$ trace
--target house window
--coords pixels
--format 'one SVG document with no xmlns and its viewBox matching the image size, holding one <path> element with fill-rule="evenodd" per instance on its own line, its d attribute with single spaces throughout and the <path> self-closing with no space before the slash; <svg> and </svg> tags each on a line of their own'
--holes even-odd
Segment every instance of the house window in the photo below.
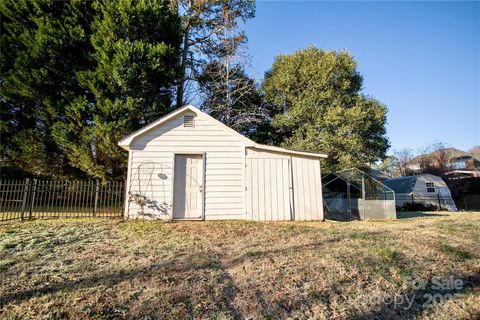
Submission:
<svg viewBox="0 0 480 320">
<path fill-rule="evenodd" d="M 184 118 L 184 127 L 188 127 L 192 128 L 195 127 L 194 116 L 192 115 L 185 115 Z"/>
<path fill-rule="evenodd" d="M 427 193 L 435 193 L 435 189 L 434 184 L 433 182 L 426 182 L 426 185 Z"/>
</svg>

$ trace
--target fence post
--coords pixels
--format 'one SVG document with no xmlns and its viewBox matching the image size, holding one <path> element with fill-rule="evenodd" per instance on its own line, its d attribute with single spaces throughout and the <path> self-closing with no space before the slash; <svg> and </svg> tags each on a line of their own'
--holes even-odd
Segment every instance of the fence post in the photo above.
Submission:
<svg viewBox="0 0 480 320">
<path fill-rule="evenodd" d="M 362 174 L 362 181 L 361 179 L 362 187 L 362 191 L 363 209 L 363 220 L 366 220 L 366 198 L 365 183 L 364 174 Z"/>
<path fill-rule="evenodd" d="M 412 201 L 412 205 L 416 204 L 415 203 L 414 200 L 414 196 L 412 193 L 411 197 Z"/>
<path fill-rule="evenodd" d="M 439 207 L 440 212 L 442 209 L 440 197 L 440 194 L 437 194 L 438 201 Z"/>
<path fill-rule="evenodd" d="M 31 196 L 31 200 L 29 212 L 29 220 L 33 219 L 32 218 L 32 214 L 34 206 L 35 198 L 36 195 L 37 179 L 33 179 L 33 183 Z"/>
<path fill-rule="evenodd" d="M 121 210 L 121 218 L 122 216 L 124 220 L 125 218 L 125 213 L 126 211 L 128 214 L 128 210 L 129 202 L 127 201 L 128 197 L 127 180 L 127 178 L 124 182 L 123 187 L 124 188 L 123 193 L 123 200 L 121 196 L 122 201 Z"/>
<path fill-rule="evenodd" d="M 22 199 L 21 214 L 20 218 L 22 222 L 24 219 L 24 214 L 28 198 L 28 192 L 30 181 L 30 179 L 29 178 L 25 178 L 24 184 L 23 197 Z"/>
<path fill-rule="evenodd" d="M 95 193 L 94 200 L 94 204 L 93 217 L 96 217 L 97 207 L 98 203 L 99 187 L 99 182 L 97 178 L 96 181 Z"/>
</svg>

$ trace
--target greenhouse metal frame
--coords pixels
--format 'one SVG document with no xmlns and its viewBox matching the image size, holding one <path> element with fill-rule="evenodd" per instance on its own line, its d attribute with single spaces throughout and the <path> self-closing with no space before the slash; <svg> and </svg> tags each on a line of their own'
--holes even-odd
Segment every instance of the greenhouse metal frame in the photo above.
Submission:
<svg viewBox="0 0 480 320">
<path fill-rule="evenodd" d="M 393 190 L 363 171 L 356 168 L 352 168 L 329 174 L 322 179 L 324 202 L 326 210 L 326 216 L 336 220 L 358 220 L 381 219 L 396 219 L 395 194 Z"/>
</svg>

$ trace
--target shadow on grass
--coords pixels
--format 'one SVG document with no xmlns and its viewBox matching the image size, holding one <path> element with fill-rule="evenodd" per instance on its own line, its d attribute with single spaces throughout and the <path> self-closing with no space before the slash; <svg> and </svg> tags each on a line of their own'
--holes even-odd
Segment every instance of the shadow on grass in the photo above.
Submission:
<svg viewBox="0 0 480 320">
<path fill-rule="evenodd" d="M 248 260 L 256 260 L 271 255 L 282 255 L 303 250 L 320 250 L 325 246 L 331 245 L 342 238 L 338 237 L 326 242 L 315 242 L 302 245 L 292 245 L 274 249 L 247 252 L 237 257 L 221 258 L 214 254 L 206 258 L 197 258 L 204 253 L 186 255 L 181 258 L 174 258 L 151 264 L 138 268 L 128 270 L 122 269 L 99 273 L 76 280 L 66 280 L 34 288 L 5 292 L 0 297 L 0 306 L 5 306 L 9 304 L 16 304 L 46 295 L 69 292 L 85 289 L 90 289 L 106 287 L 113 287 L 123 282 L 145 279 L 147 281 L 160 275 L 164 278 L 188 278 L 189 273 L 201 270 L 217 270 L 222 274 L 221 280 L 217 285 L 221 286 L 221 298 L 214 296 L 210 297 L 220 309 L 228 313 L 232 319 L 241 319 L 245 318 L 241 311 L 235 304 L 235 299 L 239 291 L 234 279 L 228 270 Z M 259 291 L 256 295 L 258 301 L 264 301 L 263 308 L 268 312 L 268 308 Z"/>
<path fill-rule="evenodd" d="M 53 294 L 80 291 L 83 289 L 94 289 L 103 290 L 103 287 L 111 288 L 124 282 L 131 281 L 149 281 L 153 278 L 159 284 L 172 279 L 184 279 L 188 282 L 191 281 L 191 274 L 200 270 L 212 270 L 214 273 L 219 271 L 222 275 L 216 285 L 221 288 L 221 296 L 217 295 L 211 290 L 204 291 L 207 296 L 203 296 L 203 299 L 210 301 L 218 308 L 218 312 L 226 312 L 233 319 L 243 319 L 245 318 L 239 309 L 234 305 L 234 300 L 239 290 L 235 284 L 234 280 L 218 259 L 217 255 L 211 255 L 207 258 L 203 258 L 197 259 L 198 255 L 190 255 L 180 259 L 176 258 L 166 260 L 159 263 L 153 263 L 143 267 L 130 270 L 118 270 L 100 273 L 76 280 L 64 280 L 60 282 L 30 289 L 6 293 L 0 295 L 0 310 L 4 307 L 10 304 L 17 304 L 31 299 Z M 182 301 L 187 304 L 186 309 L 190 315 L 196 312 L 195 309 L 198 304 L 189 299 Z M 154 316 L 155 311 L 146 306 L 144 316 Z M 123 306 L 127 316 L 131 306 L 128 304 Z M 188 297 L 189 293 L 185 291 L 184 296 Z M 204 310 L 207 312 L 212 310 Z"/>
<path fill-rule="evenodd" d="M 338 218 L 325 217 L 325 221 L 332 222 L 343 222 L 341 223 L 356 222 L 361 221 L 360 219 Z"/>
<path fill-rule="evenodd" d="M 338 242 L 345 238 L 344 236 L 339 236 L 325 241 L 317 241 L 310 243 L 299 245 L 290 245 L 278 248 L 273 249 L 259 250 L 252 250 L 248 251 L 243 254 L 233 258 L 225 262 L 224 264 L 226 268 L 231 268 L 238 265 L 243 263 L 248 260 L 255 260 L 264 258 L 268 256 L 282 256 L 284 255 L 302 251 L 315 250 L 319 250 L 327 247 L 333 245 Z"/>
<path fill-rule="evenodd" d="M 252 297 L 246 301 L 257 309 L 240 309 L 235 301 L 237 295 L 240 291 L 235 282 L 235 277 L 230 274 L 228 269 L 242 264 L 247 260 L 257 260 L 273 255 L 283 256 L 293 252 L 298 252 L 304 250 L 321 250 L 327 246 L 340 244 L 336 243 L 346 237 L 342 234 L 328 240 L 318 241 L 300 245 L 291 245 L 263 250 L 249 251 L 235 257 L 228 256 L 222 257 L 216 254 L 209 255 L 204 259 L 198 257 L 205 255 L 205 252 L 193 252 L 181 258 L 177 257 L 130 270 L 115 270 L 85 277 L 76 281 L 70 280 L 35 288 L 10 292 L 0 297 L 0 306 L 4 304 L 17 303 L 36 297 L 59 292 L 68 292 L 83 289 L 107 286 L 112 287 L 125 281 L 157 278 L 161 275 L 178 279 L 188 279 L 188 273 L 203 270 L 215 270 L 221 273 L 221 280 L 212 284 L 221 288 L 221 294 L 217 295 L 208 289 L 202 299 L 210 301 L 216 306 L 216 310 L 225 312 L 233 319 L 245 319 L 251 315 L 241 313 L 257 313 L 265 318 L 278 318 L 290 316 L 295 310 L 312 307 L 312 299 L 321 301 L 329 318 L 334 316 L 338 295 L 342 294 L 341 290 L 336 291 L 335 286 L 318 293 L 307 299 L 297 296 L 280 295 L 276 298 L 262 292 L 261 288 L 256 288 Z M 430 290 L 433 284 L 431 280 L 422 288 L 400 292 L 397 296 L 406 295 L 415 297 L 414 303 L 408 310 L 388 301 L 395 301 L 396 296 L 389 297 L 387 303 L 381 304 L 373 310 L 357 316 L 360 319 L 379 319 L 396 318 L 400 319 L 413 318 L 424 310 L 425 299 L 424 295 L 428 293 L 455 294 L 461 294 L 480 288 L 480 275 L 458 276 L 462 281 L 462 287 L 456 290 Z M 396 255 L 396 252 L 384 251 L 381 256 L 398 265 L 398 260 L 404 261 L 405 257 Z M 355 232 L 349 237 L 364 239 L 371 239 L 382 235 L 377 232 L 369 232 L 361 233 Z M 186 298 L 187 312 L 192 315 L 194 301 Z M 149 312 L 156 313 L 153 309 L 147 308 L 142 316 L 148 316 Z M 130 306 L 126 304 L 127 314 Z M 275 303 L 270 302 L 275 298 Z M 197 313 L 198 317 L 204 316 Z"/>
<path fill-rule="evenodd" d="M 54 293 L 61 291 L 72 291 L 85 288 L 91 288 L 102 285 L 112 286 L 127 280 L 131 280 L 137 277 L 152 274 L 164 268 L 163 264 L 151 264 L 151 265 L 131 271 L 121 270 L 113 272 L 105 273 L 83 278 L 78 280 L 68 280 L 39 288 L 35 288 L 3 294 L 0 298 L 0 305 L 4 305 L 15 302 L 16 303 L 31 299 L 31 298 Z"/>
<path fill-rule="evenodd" d="M 403 212 L 398 210 L 397 215 L 397 219 L 407 219 L 411 218 L 428 217 L 443 217 L 450 216 L 450 214 L 446 213 L 433 213 L 429 212 L 413 211 L 407 211 Z"/>
<path fill-rule="evenodd" d="M 237 308 L 234 301 L 236 297 L 239 292 L 239 289 L 235 283 L 234 279 L 226 268 L 220 263 L 224 275 L 223 279 L 226 284 L 223 289 L 222 292 L 225 301 L 224 303 L 225 307 L 232 318 L 233 319 L 245 319 L 245 317 L 242 313 L 239 308 Z"/>
<path fill-rule="evenodd" d="M 412 281 L 411 285 L 412 289 L 401 292 L 394 296 L 390 296 L 381 300 L 373 310 L 363 314 L 356 315 L 353 319 L 413 319 L 425 310 L 437 305 L 441 305 L 449 300 L 454 300 L 461 295 L 470 292 L 477 291 L 480 287 L 480 275 L 475 273 L 471 274 L 447 277 L 433 277 L 427 281 L 423 282 L 419 281 Z M 476 309 L 475 314 L 470 314 L 472 319 L 477 319 L 480 315 L 480 311 Z"/>
</svg>

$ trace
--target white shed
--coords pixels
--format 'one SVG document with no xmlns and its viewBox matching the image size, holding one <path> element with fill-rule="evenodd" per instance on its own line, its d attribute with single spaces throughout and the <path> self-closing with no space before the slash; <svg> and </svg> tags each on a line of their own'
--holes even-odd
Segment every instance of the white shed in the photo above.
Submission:
<svg viewBox="0 0 480 320">
<path fill-rule="evenodd" d="M 320 158 L 326 158 L 326 154 L 295 151 L 282 148 L 258 144 L 247 138 L 191 105 L 186 105 L 120 140 L 119 145 L 128 152 L 127 195 L 125 205 L 125 218 L 160 218 L 182 220 L 242 219 L 264 221 L 291 220 L 324 220 L 323 208 Z"/>
<path fill-rule="evenodd" d="M 383 181 L 383 183 L 395 192 L 396 206 L 398 207 L 402 207 L 404 203 L 420 203 L 426 206 L 431 205 L 435 206 L 440 209 L 445 208 L 449 211 L 458 211 L 452 197 L 448 187 L 441 177 L 430 174 L 420 174 L 418 175 L 393 178 Z"/>
</svg>

